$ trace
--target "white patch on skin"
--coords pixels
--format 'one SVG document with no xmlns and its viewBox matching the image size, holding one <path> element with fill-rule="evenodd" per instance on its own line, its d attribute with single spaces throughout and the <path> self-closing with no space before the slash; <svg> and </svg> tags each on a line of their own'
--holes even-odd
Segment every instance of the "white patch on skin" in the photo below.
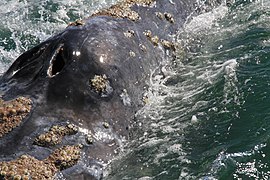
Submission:
<svg viewBox="0 0 270 180">
<path fill-rule="evenodd" d="M 103 56 L 100 56 L 99 62 L 100 61 L 102 63 L 104 63 L 104 59 Z"/>
<path fill-rule="evenodd" d="M 78 131 L 85 135 L 87 135 L 91 134 L 91 131 L 85 128 L 78 127 Z"/>
<path fill-rule="evenodd" d="M 103 64 L 107 62 L 107 54 L 100 54 L 99 61 L 99 62 Z M 110 52 L 110 50 L 107 51 Z"/>
<path fill-rule="evenodd" d="M 107 132 L 100 130 L 99 130 L 95 132 L 94 136 L 96 140 L 105 142 L 114 140 L 114 137 L 110 134 Z"/>
<path fill-rule="evenodd" d="M 169 0 L 170 3 L 174 5 L 176 4 L 171 0 Z"/>
<path fill-rule="evenodd" d="M 79 51 L 73 51 L 73 55 L 80 56 L 81 54 L 81 52 Z"/>
<path fill-rule="evenodd" d="M 129 53 L 130 57 L 135 57 L 136 56 L 135 52 L 131 51 Z"/>
<path fill-rule="evenodd" d="M 123 91 L 120 95 L 120 97 L 122 101 L 125 106 L 131 106 L 131 100 L 128 94 L 126 89 L 123 89 Z"/>
</svg>

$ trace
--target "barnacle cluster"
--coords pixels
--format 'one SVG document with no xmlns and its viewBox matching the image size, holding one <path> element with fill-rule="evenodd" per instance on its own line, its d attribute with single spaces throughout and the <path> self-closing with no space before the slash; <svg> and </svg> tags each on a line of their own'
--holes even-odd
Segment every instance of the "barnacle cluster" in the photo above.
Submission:
<svg viewBox="0 0 270 180">
<path fill-rule="evenodd" d="M 149 6 L 155 2 L 155 0 L 126 0 L 127 3 L 140 5 L 145 6 Z"/>
<path fill-rule="evenodd" d="M 142 44 L 139 44 L 140 49 L 144 52 L 148 51 L 147 50 L 146 46 Z"/>
<path fill-rule="evenodd" d="M 152 36 L 152 32 L 149 30 L 144 31 L 143 33 L 147 38 L 151 38 Z"/>
<path fill-rule="evenodd" d="M 2 101 L 4 100 L 0 99 L 0 136 L 1 137 L 8 133 L 18 126 L 19 126 L 22 121 L 30 112 L 32 103 L 30 99 L 25 97 L 18 97 L 18 98 L 8 101 Z"/>
<path fill-rule="evenodd" d="M 78 128 L 74 125 L 73 124 L 69 124 L 65 126 L 63 126 L 55 125 L 50 128 L 49 131 L 40 135 L 35 139 L 34 144 L 41 146 L 52 146 L 60 143 L 62 140 L 64 136 L 76 134 L 78 132 Z"/>
<path fill-rule="evenodd" d="M 130 51 L 129 54 L 130 57 L 135 57 L 136 55 L 136 53 L 132 51 Z"/>
<path fill-rule="evenodd" d="M 161 41 L 161 45 L 166 49 L 169 49 L 176 50 L 176 45 L 172 42 L 162 39 Z"/>
<path fill-rule="evenodd" d="M 109 128 L 109 123 L 107 122 L 103 122 L 103 127 L 107 129 Z"/>
<path fill-rule="evenodd" d="M 86 23 L 81 20 L 76 20 L 75 22 L 71 22 L 67 25 L 70 26 L 81 26 L 85 24 Z"/>
<path fill-rule="evenodd" d="M 149 30 L 144 31 L 143 33 L 150 41 L 150 43 L 151 41 L 153 45 L 156 46 L 158 45 L 159 41 L 159 40 L 158 36 L 154 35 L 156 36 L 153 36 L 151 31 Z"/>
<path fill-rule="evenodd" d="M 90 133 L 86 135 L 85 139 L 86 143 L 91 144 L 93 144 L 94 140 L 93 135 L 92 137 L 92 133 L 91 135 Z"/>
<path fill-rule="evenodd" d="M 126 3 L 119 3 L 107 9 L 99 11 L 94 14 L 94 16 L 99 15 L 105 15 L 114 17 L 119 18 L 127 18 L 133 21 L 139 20 L 140 17 L 138 13 L 130 9 L 130 5 Z"/>
<path fill-rule="evenodd" d="M 73 166 L 77 163 L 80 158 L 80 151 L 82 147 L 81 145 L 78 145 L 74 146 L 65 146 L 61 148 L 54 151 L 45 161 L 49 163 L 49 164 L 53 164 L 55 165 L 57 169 L 61 170 L 66 169 Z"/>
<path fill-rule="evenodd" d="M 0 162 L 0 170 L 1 168 L 0 176 L 4 179 L 21 179 L 25 180 L 32 179 L 52 179 L 53 175 L 57 172 L 57 168 L 52 164 L 48 164 L 33 157 L 28 155 L 22 155 L 22 156 L 15 160 L 7 162 Z"/>
<path fill-rule="evenodd" d="M 175 51 L 176 49 L 176 45 L 174 43 L 167 40 L 162 39 L 160 40 L 158 36 L 153 36 L 151 31 L 149 30 L 144 31 L 143 33 L 150 41 L 154 46 L 158 46 L 159 42 L 165 49 L 171 49 Z"/>
<path fill-rule="evenodd" d="M 144 95 L 142 99 L 143 103 L 145 104 L 149 104 L 149 99 L 147 95 Z"/>
<path fill-rule="evenodd" d="M 65 146 L 61 148 L 56 150 L 47 158 L 43 160 L 39 160 L 31 156 L 27 155 L 22 155 L 17 159 L 7 162 L 0 162 L 0 179 L 27 180 L 33 179 L 34 180 L 47 179 L 52 180 L 55 174 L 59 171 L 70 167 L 76 164 L 80 158 L 80 151 L 82 147 L 79 144 L 74 146 Z"/>
<path fill-rule="evenodd" d="M 174 23 L 175 21 L 172 14 L 165 12 L 164 15 L 166 20 L 170 22 L 170 23 Z"/>
<path fill-rule="evenodd" d="M 171 23 L 175 23 L 175 21 L 172 14 L 171 14 L 167 12 L 163 13 L 159 12 L 155 12 L 155 15 L 161 20 L 165 19 Z"/>
<path fill-rule="evenodd" d="M 130 38 L 135 35 L 135 32 L 133 30 L 129 30 L 125 32 L 124 31 L 124 35 L 128 38 Z"/>
<path fill-rule="evenodd" d="M 105 15 L 114 17 L 119 18 L 127 18 L 133 21 L 136 21 L 140 19 L 140 17 L 138 13 L 132 10 L 131 9 L 132 6 L 136 4 L 138 5 L 145 6 L 150 6 L 156 0 L 125 0 L 124 2 L 120 2 L 117 4 L 107 9 L 100 10 L 94 13 L 93 16 L 101 15 Z"/>
<path fill-rule="evenodd" d="M 106 75 L 105 74 L 103 75 L 96 75 L 93 77 L 94 78 L 90 80 L 90 84 L 93 89 L 98 93 L 106 93 L 111 87 L 110 88 L 110 83 Z"/>
<path fill-rule="evenodd" d="M 164 14 L 160 12 L 157 12 L 155 13 L 158 18 L 162 20 L 164 19 Z"/>
<path fill-rule="evenodd" d="M 150 40 L 153 44 L 153 45 L 157 46 L 159 42 L 159 37 L 157 36 L 153 36 L 153 38 L 152 36 Z"/>
</svg>

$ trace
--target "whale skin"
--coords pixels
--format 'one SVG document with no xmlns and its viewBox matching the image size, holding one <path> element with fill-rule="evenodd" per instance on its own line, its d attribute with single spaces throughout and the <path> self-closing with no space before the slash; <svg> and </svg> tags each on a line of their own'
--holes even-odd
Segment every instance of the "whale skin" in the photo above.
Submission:
<svg viewBox="0 0 270 180">
<path fill-rule="evenodd" d="M 71 23 L 61 32 L 55 35 L 19 56 L 3 75 L 0 80 L 0 179 L 53 179 L 58 176 L 68 179 L 103 179 L 103 168 L 118 154 L 125 142 L 129 139 L 133 124 L 137 121 L 135 113 L 147 103 L 147 96 L 143 95 L 148 90 L 149 80 L 154 73 L 162 74 L 162 66 L 172 60 L 179 45 L 176 43 L 175 34 L 182 28 L 188 17 L 196 15 L 206 10 L 201 9 L 196 0 L 125 0 L 105 9 L 98 10 L 88 18 Z M 213 7 L 213 1 L 207 1 L 205 7 Z"/>
</svg>

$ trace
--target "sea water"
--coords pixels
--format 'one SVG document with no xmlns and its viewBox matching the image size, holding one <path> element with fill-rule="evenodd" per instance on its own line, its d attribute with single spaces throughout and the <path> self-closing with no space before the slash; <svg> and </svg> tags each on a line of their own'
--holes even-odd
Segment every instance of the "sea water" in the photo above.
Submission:
<svg viewBox="0 0 270 180">
<path fill-rule="evenodd" d="M 148 93 L 149 103 L 136 114 L 136 120 L 130 141 L 125 147 L 122 152 L 105 171 L 105 179 L 138 179 L 142 180 L 155 179 L 270 179 L 270 173 L 270 33 L 270 0 L 238 0 L 224 2 L 213 10 L 195 17 L 188 18 L 183 29 L 179 30 L 176 36 L 178 47 L 175 59 L 162 68 L 166 78 L 153 75 L 149 81 L 150 88 Z M 96 9 L 108 6 L 116 1 L 100 0 L 45 0 L 37 2 L 33 0 L 2 0 L 0 4 L 0 73 L 3 73 L 19 54 L 65 28 L 68 22 L 86 17 Z"/>
</svg>

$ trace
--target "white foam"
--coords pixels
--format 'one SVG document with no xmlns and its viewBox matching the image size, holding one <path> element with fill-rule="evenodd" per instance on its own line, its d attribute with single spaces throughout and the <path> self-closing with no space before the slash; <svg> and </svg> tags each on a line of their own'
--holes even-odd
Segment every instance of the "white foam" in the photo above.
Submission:
<svg viewBox="0 0 270 180">
<path fill-rule="evenodd" d="M 202 31 L 209 30 L 215 24 L 217 20 L 222 18 L 226 15 L 228 11 L 228 7 L 222 5 L 218 7 L 209 12 L 208 12 L 192 18 L 192 19 L 187 21 L 184 27 L 184 31 L 196 33 L 198 33 Z"/>
</svg>

